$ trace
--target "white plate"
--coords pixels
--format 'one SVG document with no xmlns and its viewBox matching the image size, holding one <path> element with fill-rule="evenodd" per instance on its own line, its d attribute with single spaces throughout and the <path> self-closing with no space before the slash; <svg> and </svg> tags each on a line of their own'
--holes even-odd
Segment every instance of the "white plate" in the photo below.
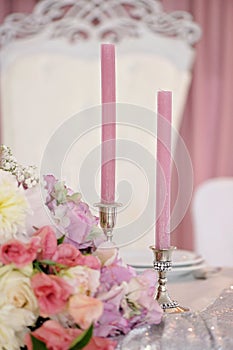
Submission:
<svg viewBox="0 0 233 350">
<path fill-rule="evenodd" d="M 168 278 L 177 278 L 186 275 L 188 275 L 193 272 L 204 268 L 206 267 L 206 263 L 204 262 L 201 263 L 196 265 L 189 265 L 191 266 L 173 268 L 172 270 L 168 272 Z M 134 269 L 139 273 L 144 271 L 150 267 L 138 267 Z M 153 270 L 151 267 L 150 268 Z"/>
<path fill-rule="evenodd" d="M 189 274 L 195 271 L 202 269 L 206 267 L 206 264 L 203 259 L 202 262 L 198 264 L 194 265 L 187 266 L 181 267 L 175 267 L 170 271 L 168 272 L 168 276 L 173 277 L 183 276 L 184 275 Z"/>
<path fill-rule="evenodd" d="M 173 267 L 179 267 L 191 265 L 195 265 L 200 263 L 203 262 L 204 258 L 199 255 L 198 255 L 194 252 L 186 250 L 180 250 L 178 249 L 173 252 L 172 260 L 173 262 Z"/>
<path fill-rule="evenodd" d="M 153 264 L 153 254 L 149 250 L 145 252 L 140 251 L 135 249 L 134 251 L 120 250 L 120 255 L 125 263 L 134 267 L 146 268 L 150 268 Z M 198 255 L 194 252 L 186 250 L 182 250 L 178 249 L 173 251 L 172 257 L 173 267 L 175 268 L 180 267 L 184 267 L 198 264 L 203 262 L 203 258 L 199 255 Z"/>
</svg>

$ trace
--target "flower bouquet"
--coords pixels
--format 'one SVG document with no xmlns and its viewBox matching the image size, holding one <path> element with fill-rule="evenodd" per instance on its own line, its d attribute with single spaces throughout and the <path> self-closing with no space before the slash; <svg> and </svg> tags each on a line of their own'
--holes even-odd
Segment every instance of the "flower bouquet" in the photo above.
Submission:
<svg viewBox="0 0 233 350">
<path fill-rule="evenodd" d="M 1 146 L 0 180 L 0 261 L 0 349 L 13 350 L 20 349 L 52 350 L 81 349 L 89 350 L 102 349 L 110 350 L 116 347 L 116 336 L 126 334 L 134 327 L 144 324 L 153 324 L 161 322 L 162 310 L 153 298 L 155 279 L 153 271 L 147 271 L 139 275 L 121 260 L 116 249 L 103 250 L 97 247 L 105 238 L 98 226 L 98 218 L 93 216 L 87 204 L 83 202 L 79 193 L 75 193 L 62 182 L 57 180 L 51 175 L 45 176 L 46 201 L 43 205 L 40 195 L 40 184 L 34 167 L 24 167 L 18 164 L 7 147 Z M 50 215 L 45 211 L 44 204 Z"/>
</svg>

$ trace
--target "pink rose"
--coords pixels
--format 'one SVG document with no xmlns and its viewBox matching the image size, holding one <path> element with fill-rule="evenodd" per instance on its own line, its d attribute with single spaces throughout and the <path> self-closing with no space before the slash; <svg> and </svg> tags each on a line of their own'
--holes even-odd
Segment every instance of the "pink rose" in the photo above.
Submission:
<svg viewBox="0 0 233 350">
<path fill-rule="evenodd" d="M 79 250 L 74 247 L 73 245 L 67 243 L 63 243 L 59 245 L 58 245 L 56 250 L 53 256 L 52 255 L 52 260 L 63 265 L 69 266 L 70 267 L 78 265 L 82 255 Z"/>
<path fill-rule="evenodd" d="M 100 270 L 101 266 L 101 264 L 98 258 L 92 255 L 85 255 L 81 254 L 79 257 L 78 261 L 77 261 L 79 265 L 84 265 L 96 270 Z"/>
<path fill-rule="evenodd" d="M 34 236 L 40 237 L 41 241 L 41 252 L 38 256 L 38 259 L 42 260 L 45 259 L 51 259 L 57 248 L 57 240 L 56 235 L 53 229 L 49 226 L 44 226 L 35 232 Z"/>
<path fill-rule="evenodd" d="M 81 328 L 86 329 L 94 322 L 98 320 L 102 314 L 103 310 L 103 303 L 99 300 L 98 299 L 86 296 L 86 295 L 77 294 L 70 297 L 68 305 L 68 310 L 69 314 L 73 317 L 74 320 Z"/>
<path fill-rule="evenodd" d="M 63 310 L 69 298 L 73 291 L 73 288 L 66 282 L 58 276 L 52 275 L 47 275 L 43 273 L 37 273 L 32 277 L 31 282 L 32 287 L 34 291 L 34 293 L 37 298 L 40 310 L 42 316 L 52 315 L 57 313 Z"/>
<path fill-rule="evenodd" d="M 42 326 L 31 333 L 36 339 L 43 341 L 46 345 L 47 349 L 54 350 L 68 350 L 70 347 L 73 340 L 79 336 L 83 332 L 78 329 L 64 328 L 56 321 L 52 320 L 47 320 Z M 25 342 L 28 350 L 33 350 L 32 342 L 31 339 L 30 334 L 27 334 L 25 338 Z"/>
<path fill-rule="evenodd" d="M 99 337 L 93 337 L 84 349 L 87 350 L 114 350 L 117 344 L 116 342 L 111 340 Z"/>
<path fill-rule="evenodd" d="M 23 243 L 19 241 L 15 240 L 11 240 L 4 244 L 0 247 L 0 261 L 5 264 L 9 264 L 14 263 L 18 268 L 23 267 L 31 262 L 36 259 L 38 251 L 40 247 L 40 242 L 38 238 L 34 237 L 29 243 Z"/>
</svg>

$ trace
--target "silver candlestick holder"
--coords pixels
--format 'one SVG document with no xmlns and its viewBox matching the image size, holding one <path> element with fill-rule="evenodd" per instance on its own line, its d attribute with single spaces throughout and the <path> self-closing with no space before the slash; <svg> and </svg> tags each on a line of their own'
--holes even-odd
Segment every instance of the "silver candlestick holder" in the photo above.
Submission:
<svg viewBox="0 0 233 350">
<path fill-rule="evenodd" d="M 100 224 L 101 227 L 106 237 L 105 247 L 113 246 L 115 245 L 113 241 L 113 230 L 115 226 L 116 222 L 117 214 L 117 209 L 123 205 L 120 203 L 112 202 L 114 203 L 103 203 L 101 202 L 99 203 L 94 204 L 94 206 L 99 208 Z M 104 246 L 103 244 L 100 246 Z"/>
<path fill-rule="evenodd" d="M 177 247 L 171 247 L 167 249 L 158 249 L 152 246 L 149 248 L 151 248 L 154 254 L 154 261 L 153 265 L 158 274 L 158 285 L 157 290 L 155 294 L 155 298 L 158 302 L 165 313 L 180 313 L 189 311 L 189 309 L 185 307 L 180 306 L 178 302 L 171 299 L 168 292 L 167 287 L 167 272 L 172 269 L 172 258 L 171 260 L 172 253 Z"/>
</svg>

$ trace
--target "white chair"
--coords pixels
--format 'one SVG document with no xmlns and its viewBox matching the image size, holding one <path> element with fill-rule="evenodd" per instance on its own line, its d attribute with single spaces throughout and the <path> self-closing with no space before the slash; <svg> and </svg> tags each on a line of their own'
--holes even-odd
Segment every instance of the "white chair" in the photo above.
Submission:
<svg viewBox="0 0 233 350">
<path fill-rule="evenodd" d="M 124 1 L 120 0 L 42 0 L 36 5 L 32 14 L 11 14 L 0 27 L 1 109 L 3 128 L 3 141 L 10 146 L 20 161 L 26 163 L 39 162 L 44 148 L 55 128 L 67 118 L 80 111 L 91 106 L 100 104 L 100 77 L 99 46 L 100 42 L 115 42 L 117 46 L 117 101 L 134 104 L 155 110 L 155 93 L 157 89 L 173 90 L 174 127 L 178 130 L 191 78 L 191 71 L 195 55 L 193 45 L 200 38 L 200 29 L 187 12 L 176 12 L 169 14 L 163 12 L 160 1 L 154 0 L 130 0 Z"/>
<path fill-rule="evenodd" d="M 194 23 L 190 14 L 178 11 L 168 14 L 163 11 L 160 0 L 41 0 L 35 7 L 31 15 L 11 14 L 0 27 L 0 56 L 1 110 L 3 125 L 3 142 L 11 147 L 17 159 L 24 164 L 39 164 L 46 144 L 57 127 L 68 118 L 82 110 L 100 104 L 100 42 L 114 42 L 117 46 L 117 102 L 142 106 L 153 111 L 156 110 L 155 92 L 160 89 L 173 91 L 173 127 L 178 130 L 192 75 L 191 73 L 195 55 L 193 44 L 199 40 L 201 31 L 198 25 Z M 147 182 L 143 183 L 144 173 L 137 175 L 130 162 L 118 165 L 117 180 L 127 179 L 134 189 L 134 197 L 124 212 L 118 216 L 118 227 L 125 227 L 127 222 L 133 222 L 143 212 L 147 199 Z M 100 143 L 100 135 L 94 131 L 86 134 L 72 147 L 64 162 L 63 174 L 69 185 L 77 190 L 78 176 L 83 160 L 88 153 Z M 155 153 L 155 141 L 152 136 L 138 129 L 125 126 L 117 130 L 118 138 L 129 139 L 146 148 L 153 157 Z M 137 244 L 139 248 L 143 245 L 146 249 L 154 240 L 153 230 Z M 124 236 L 129 241 L 134 240 L 138 233 L 130 229 Z M 149 216 L 153 218 L 155 207 L 151 204 Z M 90 169 L 90 174 L 96 175 L 96 169 Z M 156 192 L 150 188 L 151 194 Z M 59 147 L 55 153 L 59 154 Z M 89 204 L 93 204 L 92 199 Z"/>
<path fill-rule="evenodd" d="M 219 265 L 224 266 L 233 266 L 233 177 L 214 178 L 205 182 L 198 187 L 193 198 L 192 211 L 195 236 L 195 250 L 203 256 L 209 264 L 215 266 Z"/>
</svg>

